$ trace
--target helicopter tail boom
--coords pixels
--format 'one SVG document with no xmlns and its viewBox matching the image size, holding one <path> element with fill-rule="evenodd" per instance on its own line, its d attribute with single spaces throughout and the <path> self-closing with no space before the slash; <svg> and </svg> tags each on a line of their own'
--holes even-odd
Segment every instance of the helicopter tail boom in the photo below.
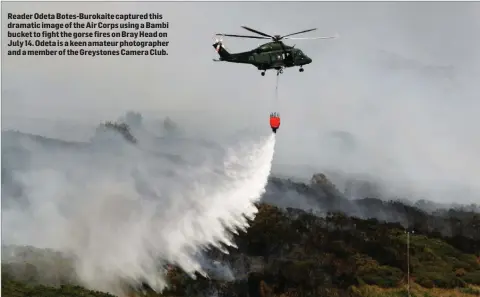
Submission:
<svg viewBox="0 0 480 297">
<path fill-rule="evenodd" d="M 217 41 L 217 42 L 213 44 L 213 46 L 219 55 L 222 60 L 225 59 L 225 60 L 229 58 L 230 58 L 231 54 L 225 49 L 221 41 Z"/>
</svg>

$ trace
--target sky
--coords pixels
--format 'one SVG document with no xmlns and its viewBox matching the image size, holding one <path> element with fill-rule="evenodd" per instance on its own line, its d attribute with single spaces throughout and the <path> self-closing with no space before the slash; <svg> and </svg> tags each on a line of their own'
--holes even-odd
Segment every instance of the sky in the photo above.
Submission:
<svg viewBox="0 0 480 297">
<path fill-rule="evenodd" d="M 480 4 L 472 2 L 209 2 L 163 3 L 159 2 L 123 3 L 104 2 L 64 3 L 2 3 L 2 127 L 72 138 L 86 137 L 90 128 L 100 121 L 114 119 L 128 110 L 138 111 L 145 115 L 169 115 L 182 125 L 212 135 L 234 134 L 243 130 L 268 133 L 268 113 L 279 111 L 283 122 L 277 135 L 274 168 L 288 172 L 338 171 L 348 174 L 366 174 L 381 181 L 393 192 L 403 190 L 426 196 L 439 202 L 478 202 L 480 166 L 478 129 L 480 121 L 477 115 L 480 105 L 476 97 L 479 92 L 480 64 Z M 156 57 L 6 57 L 6 12 L 53 12 L 159 12 L 169 23 L 169 55 Z M 319 28 L 314 32 L 305 33 L 302 37 L 340 35 L 336 40 L 300 40 L 295 42 L 313 61 L 302 74 L 295 68 L 286 70 L 279 78 L 279 99 L 274 101 L 276 74 L 270 70 L 264 78 L 254 66 L 212 62 L 217 56 L 212 46 L 215 33 L 251 34 L 242 29 L 242 24 L 270 34 L 285 34 L 311 28 Z M 225 47 L 231 52 L 246 51 L 259 45 L 258 40 L 224 38 Z"/>
</svg>

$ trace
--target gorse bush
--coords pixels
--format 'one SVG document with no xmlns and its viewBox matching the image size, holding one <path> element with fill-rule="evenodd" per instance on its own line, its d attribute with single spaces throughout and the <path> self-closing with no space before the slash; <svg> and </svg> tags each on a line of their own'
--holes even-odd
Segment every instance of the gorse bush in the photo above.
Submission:
<svg viewBox="0 0 480 297">
<path fill-rule="evenodd" d="M 220 297 L 391 297 L 407 296 L 407 237 L 403 225 L 374 219 L 362 219 L 337 211 L 331 211 L 322 216 L 296 209 L 285 210 L 261 202 L 258 206 L 259 211 L 247 232 L 234 236 L 238 249 L 228 248 L 229 254 L 225 255 L 212 250 L 207 253 L 212 258 L 229 264 L 235 272 L 246 266 L 246 274 L 232 282 L 216 280 L 198 275 L 195 280 L 189 277 L 177 267 L 170 270 L 167 277 L 171 285 L 160 296 L 211 296 L 215 294 Z M 480 276 L 479 246 L 478 225 L 473 225 L 479 217 L 462 210 L 444 213 L 434 218 L 414 207 L 404 205 L 399 202 L 383 202 L 376 199 L 367 199 L 357 203 L 371 207 L 379 207 L 405 214 L 419 227 L 409 236 L 410 246 L 409 252 L 411 296 L 426 297 L 456 297 L 479 296 Z M 26 264 L 22 266 L 25 271 L 20 278 L 13 278 L 13 268 L 4 263 L 2 278 L 2 296 L 111 296 L 98 292 L 91 292 L 75 286 L 63 286 L 55 289 L 39 285 L 41 271 Z M 322 174 L 314 177 L 315 187 L 288 181 L 288 186 L 313 197 L 324 197 L 326 205 L 334 205 L 341 198 L 338 190 Z M 435 223 L 440 221 L 445 223 L 452 222 L 456 229 L 452 229 L 453 237 L 448 237 L 435 229 Z M 128 135 L 128 126 L 108 123 L 104 125 Z M 147 297 L 159 296 L 156 292 L 148 292 Z M 316 191 L 321 191 L 321 195 L 315 196 Z"/>
</svg>

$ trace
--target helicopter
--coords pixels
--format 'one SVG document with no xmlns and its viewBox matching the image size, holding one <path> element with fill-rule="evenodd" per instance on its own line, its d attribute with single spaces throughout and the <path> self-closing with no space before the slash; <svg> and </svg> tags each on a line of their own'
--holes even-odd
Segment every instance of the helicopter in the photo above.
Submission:
<svg viewBox="0 0 480 297">
<path fill-rule="evenodd" d="M 339 37 L 338 35 L 326 37 L 309 37 L 302 38 L 288 37 L 290 36 L 317 30 L 316 28 L 302 31 L 281 36 L 279 35 L 270 35 L 242 25 L 244 29 L 262 36 L 241 35 L 233 34 L 216 34 L 216 36 L 222 36 L 246 38 L 261 39 L 270 39 L 274 41 L 263 44 L 252 50 L 238 53 L 229 53 L 225 48 L 222 40 L 216 39 L 213 45 L 220 58 L 212 60 L 217 62 L 221 61 L 234 63 L 249 64 L 255 66 L 257 69 L 262 71 L 260 75 L 265 76 L 266 70 L 273 69 L 277 70 L 277 75 L 283 73 L 284 68 L 299 66 L 299 71 L 304 72 L 303 66 L 312 63 L 312 59 L 305 54 L 301 49 L 295 48 L 295 45 L 290 46 L 283 43 L 281 39 L 301 40 L 324 39 L 331 39 Z"/>
</svg>

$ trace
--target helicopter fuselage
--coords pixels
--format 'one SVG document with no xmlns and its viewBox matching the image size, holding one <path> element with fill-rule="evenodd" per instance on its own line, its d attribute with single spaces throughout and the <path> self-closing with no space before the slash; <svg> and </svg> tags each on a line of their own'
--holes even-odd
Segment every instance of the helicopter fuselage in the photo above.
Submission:
<svg viewBox="0 0 480 297">
<path fill-rule="evenodd" d="M 218 42 L 213 45 L 220 57 L 217 61 L 221 61 L 234 63 L 249 64 L 262 71 L 262 75 L 264 75 L 266 70 L 275 69 L 281 73 L 284 68 L 288 68 L 296 66 L 300 66 L 300 72 L 303 72 L 303 66 L 311 63 L 312 59 L 306 55 L 299 49 L 284 44 L 280 41 L 275 41 L 273 42 L 266 43 L 250 51 L 235 53 L 230 53 L 224 48 L 222 43 Z"/>
</svg>

